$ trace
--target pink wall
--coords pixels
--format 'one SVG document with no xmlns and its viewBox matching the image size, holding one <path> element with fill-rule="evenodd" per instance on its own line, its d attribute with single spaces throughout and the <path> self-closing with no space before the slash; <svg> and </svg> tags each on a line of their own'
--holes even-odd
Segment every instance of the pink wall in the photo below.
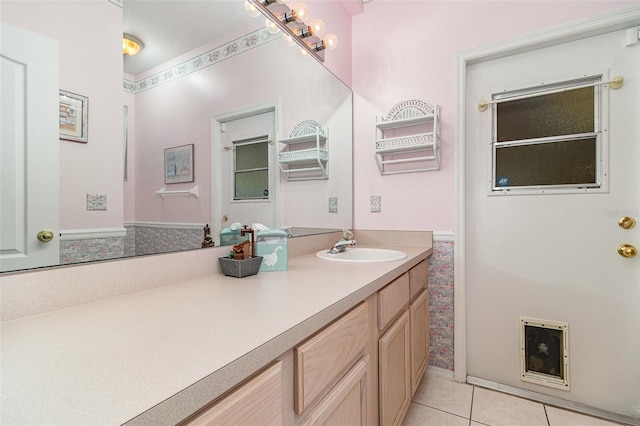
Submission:
<svg viewBox="0 0 640 426">
<path fill-rule="evenodd" d="M 636 1 L 425 1 L 375 0 L 364 5 L 364 13 L 353 17 L 353 52 L 352 56 L 354 101 L 354 227 L 362 229 L 376 229 L 452 231 L 454 221 L 453 154 L 455 55 L 459 52 L 568 22 L 638 5 Z M 373 142 L 375 135 L 375 117 L 385 115 L 396 104 L 407 99 L 417 99 L 441 106 L 441 129 L 442 165 L 440 171 L 384 176 L 379 175 L 374 159 Z M 371 195 L 382 195 L 382 213 L 369 213 L 369 200 Z"/>
<path fill-rule="evenodd" d="M 60 144 L 60 230 L 121 227 L 123 218 L 122 161 L 122 57 L 120 41 L 122 30 L 122 9 L 109 1 L 5 1 L 1 2 L 2 20 L 59 41 L 60 88 L 89 98 L 88 144 L 65 141 L 51 141 Z M 86 211 L 86 193 L 107 194 L 108 211 Z"/>
</svg>

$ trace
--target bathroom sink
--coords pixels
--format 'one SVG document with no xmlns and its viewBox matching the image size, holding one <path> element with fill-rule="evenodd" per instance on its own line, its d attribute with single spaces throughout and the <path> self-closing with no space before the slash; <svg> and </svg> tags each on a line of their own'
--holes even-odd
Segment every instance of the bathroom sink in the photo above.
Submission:
<svg viewBox="0 0 640 426">
<path fill-rule="evenodd" d="M 388 249 L 368 248 L 348 248 L 344 253 L 330 254 L 325 250 L 320 251 L 315 254 L 318 258 L 331 261 L 342 262 L 364 263 L 385 262 L 401 260 L 407 257 L 406 253 L 400 251 Z"/>
</svg>

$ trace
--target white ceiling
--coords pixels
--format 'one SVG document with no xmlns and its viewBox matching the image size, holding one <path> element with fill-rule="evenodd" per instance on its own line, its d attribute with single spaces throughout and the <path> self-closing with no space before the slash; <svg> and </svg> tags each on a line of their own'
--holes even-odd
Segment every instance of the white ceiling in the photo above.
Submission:
<svg viewBox="0 0 640 426">
<path fill-rule="evenodd" d="M 233 38 L 238 37 L 264 24 L 264 19 L 248 17 L 244 8 L 244 0 L 124 0 L 124 32 L 133 35 L 143 42 L 145 47 L 134 57 L 124 56 L 124 71 L 129 74 L 136 75 L 205 44 L 226 34 L 233 33 Z M 245 32 L 237 32 L 246 27 Z"/>
</svg>

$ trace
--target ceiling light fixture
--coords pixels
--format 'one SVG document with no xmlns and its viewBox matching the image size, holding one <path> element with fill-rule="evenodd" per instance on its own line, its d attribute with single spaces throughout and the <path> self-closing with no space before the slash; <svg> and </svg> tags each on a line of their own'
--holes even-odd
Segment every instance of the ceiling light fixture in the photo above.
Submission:
<svg viewBox="0 0 640 426">
<path fill-rule="evenodd" d="M 337 46 L 337 38 L 333 33 L 323 37 L 324 29 L 324 23 L 319 19 L 311 20 L 308 25 L 306 23 L 309 19 L 309 14 L 308 7 L 303 3 L 297 3 L 291 8 L 284 4 L 284 0 L 246 0 L 252 7 L 258 10 L 267 17 L 267 27 L 271 33 L 276 33 L 275 28 L 279 28 L 283 32 L 285 40 L 290 40 L 319 61 L 324 63 L 324 50 L 331 50 Z"/>
<path fill-rule="evenodd" d="M 132 56 L 137 54 L 144 46 L 144 45 L 140 40 L 135 37 L 125 33 L 123 36 L 123 54 Z"/>
</svg>

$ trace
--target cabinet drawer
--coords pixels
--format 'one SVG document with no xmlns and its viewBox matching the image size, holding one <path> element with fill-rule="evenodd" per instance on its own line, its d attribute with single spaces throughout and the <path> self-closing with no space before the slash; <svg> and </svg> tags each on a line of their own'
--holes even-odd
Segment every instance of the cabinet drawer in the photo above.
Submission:
<svg viewBox="0 0 640 426">
<path fill-rule="evenodd" d="M 407 304 L 410 298 L 409 274 L 405 273 L 387 286 L 378 292 L 378 329 L 383 330 L 387 325 Z"/>
<path fill-rule="evenodd" d="M 296 387 L 295 392 L 295 409 L 297 414 L 303 413 L 305 409 L 312 405 L 327 392 L 329 388 L 337 382 L 362 354 L 369 340 L 368 302 L 364 302 L 341 318 L 295 349 L 294 354 Z"/>
<path fill-rule="evenodd" d="M 423 288 L 428 286 L 428 264 L 427 260 L 424 260 L 409 271 L 411 292 L 411 298 L 414 298 Z"/>
<path fill-rule="evenodd" d="M 283 425 L 282 400 L 282 363 L 278 362 L 273 365 L 237 389 L 209 408 L 203 411 L 194 418 L 186 422 L 185 425 L 192 426 L 217 425 L 221 424 L 246 425 Z"/>
</svg>

